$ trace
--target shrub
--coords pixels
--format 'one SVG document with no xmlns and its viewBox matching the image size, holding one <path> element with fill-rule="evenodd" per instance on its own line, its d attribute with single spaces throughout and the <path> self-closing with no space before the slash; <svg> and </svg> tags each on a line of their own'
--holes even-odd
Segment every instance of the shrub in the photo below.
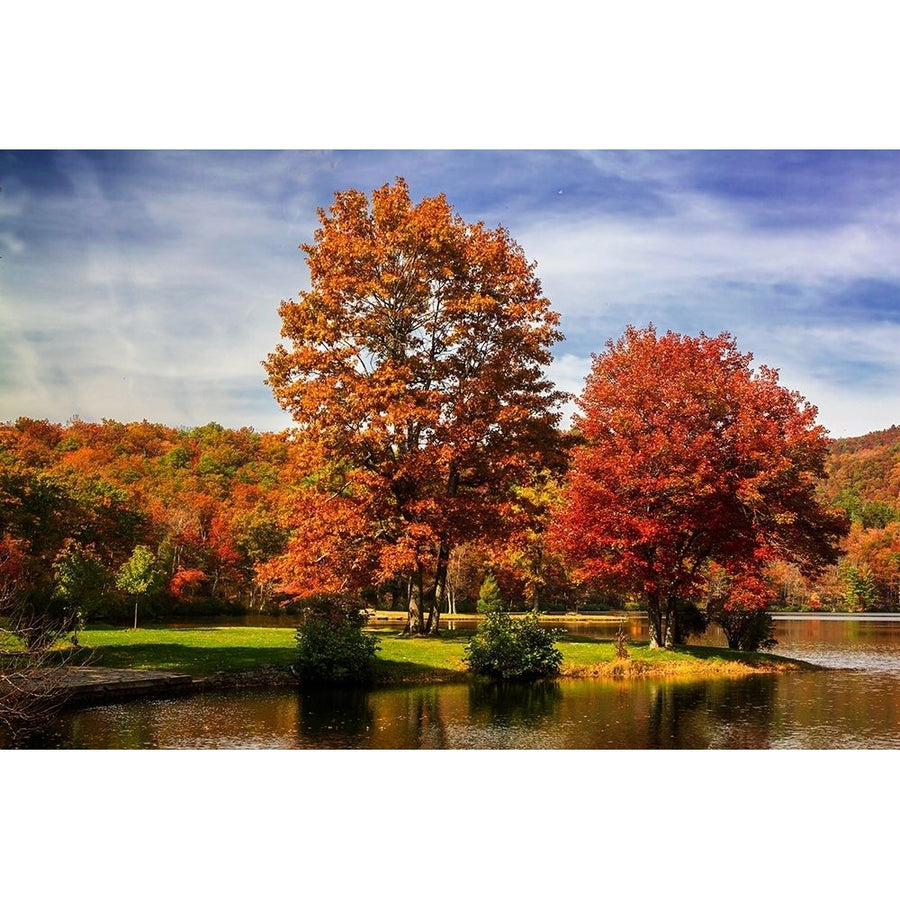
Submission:
<svg viewBox="0 0 900 900">
<path fill-rule="evenodd" d="M 472 673 L 502 680 L 530 680 L 558 676 L 562 660 L 562 654 L 553 644 L 558 631 L 545 629 L 540 625 L 537 614 L 533 612 L 515 620 L 505 611 L 496 608 L 489 611 L 473 638 L 467 645 L 464 655 L 466 665 Z"/>
<path fill-rule="evenodd" d="M 774 621 L 770 613 L 763 609 L 749 610 L 739 609 L 718 609 L 712 618 L 724 631 L 729 648 L 752 652 L 770 649 L 777 644 L 774 634 Z"/>
<path fill-rule="evenodd" d="M 720 626 L 724 631 L 729 648 L 753 652 L 772 648 L 777 642 L 774 637 L 774 622 L 768 608 L 775 594 L 771 585 L 753 575 L 738 578 L 729 574 L 720 566 L 712 563 L 708 574 L 706 615 L 708 620 Z"/>
<path fill-rule="evenodd" d="M 708 623 L 705 613 L 691 600 L 679 599 L 676 614 L 676 630 L 675 643 L 680 644 L 685 643 L 692 637 L 704 634 L 708 627 Z"/>
<path fill-rule="evenodd" d="M 325 610 L 308 610 L 304 622 L 297 628 L 296 639 L 298 650 L 298 661 L 293 670 L 300 680 L 308 682 L 356 682 L 368 680 L 371 676 L 372 665 L 379 643 L 378 636 L 362 631 L 368 617 L 357 610 L 339 609 L 330 604 Z"/>
</svg>

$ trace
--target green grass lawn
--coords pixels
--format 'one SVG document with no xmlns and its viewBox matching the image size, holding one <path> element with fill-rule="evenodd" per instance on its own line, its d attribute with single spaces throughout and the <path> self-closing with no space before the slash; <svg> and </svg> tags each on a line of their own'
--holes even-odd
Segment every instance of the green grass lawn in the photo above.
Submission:
<svg viewBox="0 0 900 900">
<path fill-rule="evenodd" d="M 286 667 L 296 660 L 295 628 L 262 628 L 242 627 L 109 629 L 92 627 L 78 635 L 82 649 L 79 658 L 97 666 L 175 671 L 204 676 L 219 672 L 243 672 L 268 667 Z M 380 645 L 376 660 L 376 677 L 380 680 L 417 680 L 431 678 L 449 678 L 465 672 L 462 657 L 469 636 L 448 635 L 437 639 L 417 640 L 379 631 Z"/>
<path fill-rule="evenodd" d="M 181 672 L 203 677 L 217 672 L 234 672 L 249 671 L 266 667 L 286 667 L 296 660 L 295 628 L 214 627 L 196 628 L 147 627 L 138 629 L 89 627 L 79 634 L 79 642 L 82 648 L 81 659 L 94 666 L 146 669 Z"/>
<path fill-rule="evenodd" d="M 285 668 L 296 660 L 294 628 L 209 627 L 205 628 L 144 627 L 136 630 L 90 627 L 79 635 L 81 659 L 97 666 L 164 670 L 204 676 L 220 672 L 244 672 L 269 667 Z M 749 654 L 708 647 L 683 647 L 673 651 L 648 649 L 646 644 L 628 644 L 628 659 L 617 660 L 615 643 L 581 636 L 562 635 L 558 644 L 563 654 L 563 674 L 579 677 L 629 677 L 645 675 L 676 676 L 738 675 L 761 669 L 776 670 L 791 667 L 788 661 L 762 654 Z M 385 682 L 458 680 L 467 677 L 462 655 L 471 634 L 450 631 L 437 638 L 410 638 L 381 630 L 375 670 L 376 680 Z"/>
</svg>

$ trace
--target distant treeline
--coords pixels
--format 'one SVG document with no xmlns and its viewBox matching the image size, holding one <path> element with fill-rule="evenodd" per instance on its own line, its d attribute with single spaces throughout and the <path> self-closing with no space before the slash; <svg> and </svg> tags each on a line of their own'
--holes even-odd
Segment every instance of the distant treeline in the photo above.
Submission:
<svg viewBox="0 0 900 900">
<path fill-rule="evenodd" d="M 799 597 L 802 603 L 817 593 L 817 601 L 836 607 L 855 611 L 869 609 L 897 609 L 900 605 L 900 425 L 858 437 L 838 439 L 833 442 L 827 466 L 827 479 L 821 487 L 822 494 L 830 504 L 845 511 L 852 524 L 850 534 L 842 544 L 843 556 L 841 562 L 820 584 L 800 586 Z"/>
<path fill-rule="evenodd" d="M 270 611 L 290 607 L 291 597 L 260 577 L 259 566 L 282 553 L 290 535 L 286 515 L 297 488 L 297 462 L 289 433 L 258 433 L 249 428 L 227 429 L 213 423 L 186 430 L 156 424 L 72 421 L 65 425 L 30 419 L 0 425 L 0 582 L 17 567 L 25 567 L 48 603 L 90 619 L 128 620 L 138 598 L 144 617 Z M 774 566 L 770 574 L 782 609 L 896 609 L 900 604 L 900 426 L 860 437 L 834 441 L 821 494 L 830 505 L 844 510 L 852 523 L 840 563 L 812 582 L 788 565 Z M 455 551 L 449 567 L 449 603 L 457 612 L 475 611 L 486 576 L 496 581 L 508 606 L 524 609 L 622 608 L 625 598 L 598 596 L 572 583 L 560 560 L 541 554 L 539 571 L 535 564 L 535 534 L 522 532 L 503 547 L 464 547 Z M 374 605 L 403 604 L 384 591 L 367 599 Z M 539 508 L 545 497 L 522 497 L 522 502 Z"/>
</svg>

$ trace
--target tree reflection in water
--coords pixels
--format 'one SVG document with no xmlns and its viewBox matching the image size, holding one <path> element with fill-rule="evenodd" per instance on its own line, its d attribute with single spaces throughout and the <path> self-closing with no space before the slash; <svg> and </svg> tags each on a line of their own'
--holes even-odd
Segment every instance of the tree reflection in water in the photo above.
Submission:
<svg viewBox="0 0 900 900">
<path fill-rule="evenodd" d="M 827 666 L 824 670 L 699 681 L 611 681 L 600 679 L 561 679 L 558 683 L 409 685 L 368 689 L 316 689 L 279 688 L 205 694 L 167 700 L 138 701 L 64 712 L 53 726 L 27 743 L 29 747 L 87 748 L 166 747 L 264 747 L 401 749 L 406 748 L 686 749 L 725 748 L 900 748 L 900 616 L 861 622 L 810 619 L 778 621 L 779 653 Z"/>
<path fill-rule="evenodd" d="M 369 690 L 354 686 L 331 687 L 317 686 L 299 689 L 297 727 L 302 745 L 311 745 L 332 749 L 368 746 L 373 733 L 375 717 L 371 704 Z"/>
<path fill-rule="evenodd" d="M 646 748 L 651 749 L 764 749 L 770 747 L 775 680 L 771 675 L 738 679 L 719 679 L 697 682 L 654 681 L 647 684 L 647 723 Z"/>
<path fill-rule="evenodd" d="M 447 745 L 447 731 L 439 691 L 433 687 L 409 692 L 392 694 L 394 710 L 393 724 L 406 730 L 407 748 L 428 749 L 444 749 Z"/>
<path fill-rule="evenodd" d="M 554 719 L 562 696 L 559 684 L 550 680 L 531 683 L 512 683 L 474 682 L 469 685 L 469 714 L 473 722 L 495 724 L 537 726 L 546 721 Z"/>
</svg>

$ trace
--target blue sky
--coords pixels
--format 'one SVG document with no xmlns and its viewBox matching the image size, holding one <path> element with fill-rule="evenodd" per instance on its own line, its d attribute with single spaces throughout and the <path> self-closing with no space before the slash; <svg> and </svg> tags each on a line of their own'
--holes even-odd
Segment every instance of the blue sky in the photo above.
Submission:
<svg viewBox="0 0 900 900">
<path fill-rule="evenodd" d="M 818 406 L 821 421 L 834 436 L 854 435 L 900 423 L 900 252 L 900 154 L 886 151 L 460 151 L 0 151 L 0 422 L 17 418 L 150 420 L 183 427 L 210 422 L 268 430 L 291 424 L 271 397 L 260 362 L 279 340 L 278 304 L 309 285 L 300 243 L 311 239 L 318 206 L 328 206 L 335 191 L 353 187 L 367 192 L 402 175 L 415 199 L 443 192 L 464 219 L 505 225 L 536 265 L 545 293 L 561 315 L 566 341 L 557 347 L 551 375 L 564 390 L 580 392 L 591 356 L 630 324 L 688 333 L 729 331 L 756 362 L 777 367 L 784 383 Z"/>
</svg>

